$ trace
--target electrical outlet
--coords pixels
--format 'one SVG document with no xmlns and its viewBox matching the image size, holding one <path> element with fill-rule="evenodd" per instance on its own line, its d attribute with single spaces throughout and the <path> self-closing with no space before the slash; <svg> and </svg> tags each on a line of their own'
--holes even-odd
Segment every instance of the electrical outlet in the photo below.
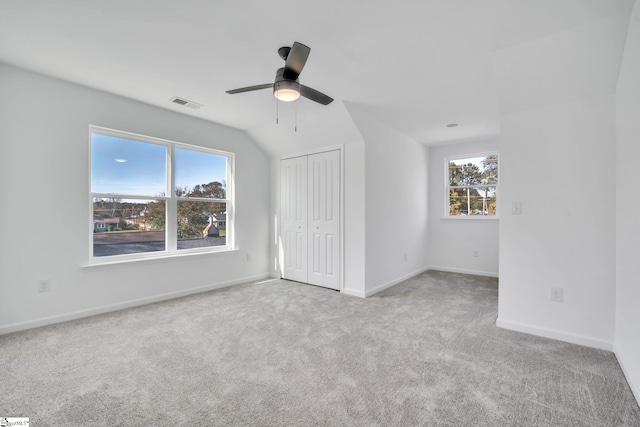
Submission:
<svg viewBox="0 0 640 427">
<path fill-rule="evenodd" d="M 479 251 L 478 249 L 474 249 L 473 252 L 473 257 L 479 257 Z"/>
<path fill-rule="evenodd" d="M 561 288 L 551 288 L 551 295 L 550 297 L 551 301 L 560 302 L 564 301 L 563 300 L 563 289 Z"/>
<path fill-rule="evenodd" d="M 48 292 L 51 290 L 51 284 L 50 279 L 41 279 L 39 280 L 38 281 L 38 286 L 37 288 L 39 293 Z"/>
</svg>

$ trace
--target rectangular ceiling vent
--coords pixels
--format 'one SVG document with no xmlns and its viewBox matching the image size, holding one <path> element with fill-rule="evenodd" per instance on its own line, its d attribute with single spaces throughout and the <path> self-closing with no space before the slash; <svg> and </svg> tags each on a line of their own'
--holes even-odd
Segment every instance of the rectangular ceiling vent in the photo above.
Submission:
<svg viewBox="0 0 640 427">
<path fill-rule="evenodd" d="M 193 109 L 198 109 L 202 107 L 203 107 L 203 105 L 192 101 L 187 100 L 183 98 L 177 97 L 171 98 L 171 102 L 187 107 Z"/>
</svg>

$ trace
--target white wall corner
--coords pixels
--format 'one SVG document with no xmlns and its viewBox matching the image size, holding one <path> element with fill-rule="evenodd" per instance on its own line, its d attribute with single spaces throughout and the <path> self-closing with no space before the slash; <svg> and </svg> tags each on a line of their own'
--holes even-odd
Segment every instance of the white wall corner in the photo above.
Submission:
<svg viewBox="0 0 640 427">
<path fill-rule="evenodd" d="M 616 146 L 615 182 L 616 198 L 616 244 L 615 251 L 616 255 L 615 336 L 614 351 L 634 396 L 640 406 L 640 331 L 637 327 L 640 323 L 640 288 L 638 284 L 640 249 L 637 243 L 640 238 L 637 213 L 640 208 L 640 200 L 636 197 L 627 197 L 636 191 L 637 183 L 637 160 L 640 155 L 640 122 L 637 118 L 640 114 L 640 1 L 636 1 L 629 21 L 627 36 L 618 81 L 616 96 Z"/>
<path fill-rule="evenodd" d="M 384 290 L 411 278 L 423 273 L 429 269 L 429 267 L 423 267 L 423 268 L 402 276 L 396 279 L 389 281 L 378 286 L 365 292 L 365 296 L 369 297 Z"/>
<path fill-rule="evenodd" d="M 622 350 L 617 342 L 614 345 L 614 353 L 622 370 L 624 375 L 631 390 L 639 406 L 640 406 L 640 384 L 635 381 L 633 373 L 631 372 L 630 363 L 626 363 L 626 358 L 622 355 L 626 353 Z M 636 377 L 640 377 L 640 375 L 636 375 Z"/>
<path fill-rule="evenodd" d="M 365 298 L 366 296 L 365 292 L 361 290 L 344 287 L 342 291 L 343 294 L 347 295 L 361 298 Z"/>
</svg>

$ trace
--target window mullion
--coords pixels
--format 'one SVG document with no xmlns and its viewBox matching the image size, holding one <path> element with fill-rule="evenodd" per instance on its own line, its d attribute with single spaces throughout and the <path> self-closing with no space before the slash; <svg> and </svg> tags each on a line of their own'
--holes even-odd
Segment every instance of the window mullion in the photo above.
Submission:
<svg viewBox="0 0 640 427">
<path fill-rule="evenodd" d="M 175 165 L 174 154 L 175 146 L 171 146 L 167 151 L 167 177 L 168 197 L 166 208 L 166 250 L 169 252 L 177 251 L 177 200 L 175 194 L 175 176 L 174 169 Z"/>
<path fill-rule="evenodd" d="M 178 201 L 182 201 L 201 202 L 206 202 L 225 203 L 229 203 L 231 199 L 218 199 L 214 198 L 192 197 L 176 197 L 174 198 Z"/>
<path fill-rule="evenodd" d="M 140 195 L 130 194 L 108 193 L 95 193 L 91 192 L 89 197 L 94 198 L 111 199 L 109 198 L 118 199 L 127 199 L 148 200 L 168 200 L 170 197 L 160 196 Z"/>
<path fill-rule="evenodd" d="M 234 226 L 235 222 L 234 217 L 234 208 L 233 204 L 234 196 L 234 176 L 235 159 L 233 155 L 227 157 L 226 184 L 225 195 L 226 197 L 225 202 L 227 237 L 226 244 L 231 248 L 235 248 L 235 233 Z"/>
</svg>

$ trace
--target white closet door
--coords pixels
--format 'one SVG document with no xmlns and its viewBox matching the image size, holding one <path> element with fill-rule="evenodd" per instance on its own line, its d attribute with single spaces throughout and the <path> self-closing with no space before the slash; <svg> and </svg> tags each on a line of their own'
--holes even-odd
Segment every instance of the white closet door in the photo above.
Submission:
<svg viewBox="0 0 640 427">
<path fill-rule="evenodd" d="M 332 151 L 308 156 L 308 278 L 307 283 L 339 290 L 340 262 L 339 250 L 340 246 L 340 226 L 339 222 L 340 202 L 340 155 L 339 151 Z"/>
<path fill-rule="evenodd" d="M 281 196 L 280 219 L 281 229 L 280 233 L 283 260 L 283 277 L 292 280 L 306 282 L 308 277 L 307 228 L 308 215 L 307 210 L 308 199 L 307 194 L 308 189 L 307 180 L 307 157 L 299 157 L 281 161 Z"/>
</svg>

